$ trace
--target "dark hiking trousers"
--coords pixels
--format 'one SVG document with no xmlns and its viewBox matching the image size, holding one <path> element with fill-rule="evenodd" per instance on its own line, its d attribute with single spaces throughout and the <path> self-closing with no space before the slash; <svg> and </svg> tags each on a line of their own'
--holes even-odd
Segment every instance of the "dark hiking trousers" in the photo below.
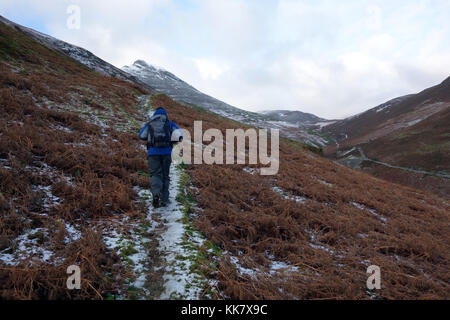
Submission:
<svg viewBox="0 0 450 320">
<path fill-rule="evenodd" d="M 149 168 L 150 172 L 151 192 L 153 196 L 157 195 L 161 198 L 163 203 L 167 203 L 169 199 L 170 169 L 172 159 L 171 155 L 154 155 L 149 157 Z"/>
</svg>

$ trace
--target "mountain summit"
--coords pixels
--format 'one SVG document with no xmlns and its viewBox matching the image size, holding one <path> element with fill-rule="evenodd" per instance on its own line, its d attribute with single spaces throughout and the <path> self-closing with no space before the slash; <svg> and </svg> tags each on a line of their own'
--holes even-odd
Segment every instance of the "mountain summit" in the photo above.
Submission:
<svg viewBox="0 0 450 320">
<path fill-rule="evenodd" d="M 136 60 L 132 66 L 124 66 L 122 70 L 136 77 L 150 86 L 174 99 L 174 100 L 198 106 L 218 114 L 229 116 L 231 115 L 236 116 L 240 114 L 242 110 L 241 110 L 203 93 L 163 68 L 152 65 L 143 60 Z"/>
</svg>

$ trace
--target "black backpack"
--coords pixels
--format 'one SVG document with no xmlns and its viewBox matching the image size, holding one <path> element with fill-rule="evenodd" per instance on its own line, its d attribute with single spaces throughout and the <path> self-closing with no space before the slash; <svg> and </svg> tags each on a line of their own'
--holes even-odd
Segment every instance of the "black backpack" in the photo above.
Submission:
<svg viewBox="0 0 450 320">
<path fill-rule="evenodd" d="M 147 148 L 164 148 L 171 147 L 171 137 L 170 122 L 166 115 L 160 114 L 162 115 L 157 115 L 151 118 L 149 123 L 148 130 L 149 130 L 148 135 Z"/>
</svg>

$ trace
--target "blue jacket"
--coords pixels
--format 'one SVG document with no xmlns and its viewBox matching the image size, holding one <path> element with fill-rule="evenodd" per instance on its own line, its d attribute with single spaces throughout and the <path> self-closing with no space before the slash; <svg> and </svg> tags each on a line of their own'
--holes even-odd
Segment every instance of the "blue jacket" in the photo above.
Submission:
<svg viewBox="0 0 450 320">
<path fill-rule="evenodd" d="M 173 122 L 169 120 L 170 124 L 170 131 L 172 138 L 172 142 L 176 143 L 181 141 L 183 136 L 182 137 L 182 132 L 178 126 Z M 173 148 L 172 147 L 168 147 L 166 148 L 149 148 L 148 151 L 148 156 L 161 155 L 171 155 L 172 153 Z M 148 124 L 149 126 L 148 122 L 141 130 L 139 134 L 139 139 L 147 141 L 148 131 Z M 158 108 L 155 112 L 152 117 L 156 116 L 157 115 L 165 115 L 167 118 L 167 113 L 165 109 L 163 108 Z M 177 141 L 173 140 L 175 135 L 173 134 L 177 131 L 178 131 L 176 137 L 177 137 Z"/>
</svg>

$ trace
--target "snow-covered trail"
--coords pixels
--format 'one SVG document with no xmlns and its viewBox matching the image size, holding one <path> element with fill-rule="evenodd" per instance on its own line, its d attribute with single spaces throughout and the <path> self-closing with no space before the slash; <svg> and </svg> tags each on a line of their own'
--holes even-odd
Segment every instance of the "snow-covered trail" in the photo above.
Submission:
<svg viewBox="0 0 450 320">
<path fill-rule="evenodd" d="M 150 294 L 151 298 L 158 300 L 179 299 L 186 299 L 193 300 L 200 299 L 204 286 L 204 279 L 199 279 L 199 275 L 191 271 L 194 263 L 198 248 L 203 245 L 204 240 L 198 232 L 188 232 L 183 205 L 177 201 L 177 197 L 180 192 L 184 192 L 180 186 L 182 170 L 173 163 L 170 170 L 169 203 L 167 207 L 155 209 L 150 205 L 147 219 L 159 223 L 153 230 L 153 239 L 144 239 L 144 241 L 152 241 L 156 243 L 159 257 L 149 256 L 148 259 L 153 261 L 152 267 L 146 272 L 151 275 L 160 274 L 163 279 L 158 279 L 160 283 L 155 292 Z M 145 118 L 149 117 L 153 111 L 150 105 L 150 96 L 144 96 L 141 101 L 140 106 Z M 141 196 L 148 199 L 147 201 L 151 202 L 150 190 L 141 190 Z M 152 281 L 151 276 L 147 278 L 147 286 Z"/>
<path fill-rule="evenodd" d="M 179 188 L 181 170 L 172 164 L 170 175 L 171 179 L 170 190 L 170 199 L 168 207 L 155 209 L 151 208 L 149 213 L 155 218 L 162 221 L 163 227 L 160 231 L 158 238 L 159 244 L 159 250 L 164 262 L 163 264 L 164 274 L 163 278 L 164 282 L 164 289 L 159 298 L 160 300 L 175 299 L 179 298 L 192 300 L 199 299 L 202 289 L 197 280 L 197 274 L 190 272 L 193 261 L 187 258 L 195 254 L 192 248 L 201 246 L 204 240 L 198 235 L 187 234 L 187 233 L 182 205 L 176 200 Z"/>
</svg>

